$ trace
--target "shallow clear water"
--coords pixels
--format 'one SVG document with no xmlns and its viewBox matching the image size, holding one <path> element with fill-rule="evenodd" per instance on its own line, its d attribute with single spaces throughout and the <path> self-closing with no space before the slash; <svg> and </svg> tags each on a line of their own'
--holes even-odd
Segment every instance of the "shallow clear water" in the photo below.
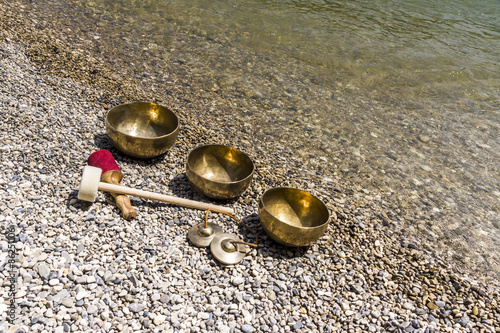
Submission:
<svg viewBox="0 0 500 333">
<path fill-rule="evenodd" d="M 161 26 L 174 24 L 182 29 L 191 29 L 208 39 L 224 35 L 228 43 L 238 48 L 264 52 L 270 56 L 299 61 L 296 66 L 304 66 L 308 72 L 327 82 L 340 82 L 358 87 L 364 90 L 374 90 L 379 95 L 390 93 L 400 93 L 399 97 L 430 100 L 440 103 L 444 101 L 471 100 L 480 103 L 481 108 L 497 110 L 500 93 L 500 3 L 495 0 L 471 1 L 464 0 L 446 1 L 419 0 L 411 3 L 400 0 L 382 1 L 319 1 L 315 0 L 299 1 L 215 1 L 201 0 L 179 1 L 83 1 L 79 4 L 104 15 L 119 16 L 127 25 L 125 30 L 135 34 L 127 37 L 134 38 L 144 34 L 158 42 L 160 47 L 168 46 L 168 37 L 161 34 L 166 30 Z"/>
<path fill-rule="evenodd" d="M 92 40 L 94 51 L 118 70 L 134 77 L 145 86 L 167 91 L 174 85 L 202 87 L 206 99 L 226 100 L 231 107 L 224 108 L 228 120 L 253 144 L 265 142 L 269 150 L 290 147 L 303 162 L 328 182 L 340 177 L 351 182 L 358 191 L 379 200 L 391 213 L 388 217 L 406 224 L 410 233 L 421 233 L 429 241 L 454 251 L 468 265 L 479 264 L 500 273 L 500 258 L 497 250 L 500 245 L 500 141 L 500 2 L 496 0 L 415 1 L 391 0 L 333 0 L 229 1 L 197 0 L 145 1 L 76 0 L 70 3 L 54 1 L 39 4 L 50 11 L 61 13 L 69 34 L 78 28 Z M 179 73 L 162 72 L 162 63 L 179 64 Z M 74 43 L 88 43 L 75 37 Z"/>
</svg>

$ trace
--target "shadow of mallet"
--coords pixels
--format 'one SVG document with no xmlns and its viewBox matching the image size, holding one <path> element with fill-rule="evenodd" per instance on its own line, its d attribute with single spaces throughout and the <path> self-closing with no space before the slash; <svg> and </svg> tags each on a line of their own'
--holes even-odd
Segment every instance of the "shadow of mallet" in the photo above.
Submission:
<svg viewBox="0 0 500 333">
<path fill-rule="evenodd" d="M 101 177 L 102 169 L 97 167 L 89 166 L 85 166 L 83 172 L 78 194 L 78 198 L 83 201 L 94 202 L 96 199 L 98 194 L 98 190 L 114 193 L 128 195 L 150 200 L 159 201 L 179 206 L 203 210 L 212 210 L 219 212 L 230 214 L 235 214 L 232 208 L 225 207 L 197 201 L 170 196 L 152 192 L 135 189 L 119 185 L 105 183 L 100 181 Z"/>
</svg>

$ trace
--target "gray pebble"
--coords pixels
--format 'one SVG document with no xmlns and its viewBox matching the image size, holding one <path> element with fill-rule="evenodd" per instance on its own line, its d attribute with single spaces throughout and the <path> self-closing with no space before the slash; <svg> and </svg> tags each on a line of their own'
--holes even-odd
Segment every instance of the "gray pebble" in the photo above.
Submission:
<svg viewBox="0 0 500 333">
<path fill-rule="evenodd" d="M 435 303 L 439 308 L 443 308 L 446 304 L 445 302 L 441 301 L 436 301 Z"/>
<path fill-rule="evenodd" d="M 77 255 L 81 253 L 83 251 L 84 247 L 82 244 L 80 244 L 77 246 L 76 255 Z"/>
<path fill-rule="evenodd" d="M 141 304 L 137 303 L 131 303 L 128 307 L 131 312 L 136 313 L 142 310 L 145 307 Z"/>
<path fill-rule="evenodd" d="M 66 298 L 62 300 L 61 305 L 62 303 L 65 307 L 70 308 L 74 307 L 75 305 L 74 301 L 73 300 L 69 298 Z"/>
<path fill-rule="evenodd" d="M 38 274 L 44 279 L 48 279 L 50 273 L 50 269 L 44 263 L 40 263 L 38 266 Z"/>
<path fill-rule="evenodd" d="M 241 331 L 244 333 L 251 333 L 255 331 L 254 327 L 250 325 L 246 324 L 241 326 Z"/>
<path fill-rule="evenodd" d="M 416 314 L 419 315 L 423 315 L 427 313 L 427 310 L 421 308 L 417 308 L 415 311 Z"/>
<path fill-rule="evenodd" d="M 87 313 L 90 314 L 95 314 L 98 310 L 98 308 L 94 305 L 89 305 L 87 308 Z"/>
<path fill-rule="evenodd" d="M 245 279 L 241 277 L 237 277 L 233 279 L 232 283 L 237 286 L 245 282 Z"/>
</svg>

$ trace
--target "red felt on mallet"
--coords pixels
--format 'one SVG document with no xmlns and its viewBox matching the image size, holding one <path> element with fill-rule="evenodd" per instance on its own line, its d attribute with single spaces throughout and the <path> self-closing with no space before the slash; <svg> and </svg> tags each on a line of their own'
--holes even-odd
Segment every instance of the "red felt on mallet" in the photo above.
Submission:
<svg viewBox="0 0 500 333">
<path fill-rule="evenodd" d="M 87 163 L 91 166 L 99 167 L 102 171 L 103 175 L 108 171 L 116 170 L 121 172 L 121 169 L 120 169 L 111 153 L 107 150 L 99 150 L 91 154 L 88 159 Z"/>
</svg>

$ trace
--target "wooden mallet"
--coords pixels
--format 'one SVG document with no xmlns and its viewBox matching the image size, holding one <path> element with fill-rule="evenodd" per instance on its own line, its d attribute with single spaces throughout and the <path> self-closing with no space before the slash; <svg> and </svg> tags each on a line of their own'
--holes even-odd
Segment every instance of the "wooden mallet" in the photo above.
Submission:
<svg viewBox="0 0 500 333">
<path fill-rule="evenodd" d="M 203 210 L 209 210 L 234 215 L 234 212 L 232 208 L 225 207 L 197 201 L 175 197 L 126 187 L 120 185 L 103 182 L 101 182 L 101 175 L 105 169 L 89 165 L 84 168 L 78 194 L 78 199 L 90 202 L 95 202 L 99 190 L 117 194 L 128 195 L 167 203 L 180 206 Z M 114 165 L 111 170 L 115 170 Z M 116 163 L 113 158 L 113 162 Z"/>
<path fill-rule="evenodd" d="M 114 158 L 108 150 L 103 149 L 95 152 L 90 155 L 87 162 L 89 166 L 100 168 L 103 171 L 99 179 L 103 182 L 111 184 L 118 185 L 122 179 L 123 175 Z M 127 220 L 131 220 L 135 218 L 137 214 L 135 210 L 131 205 L 130 200 L 126 195 L 111 192 L 110 194 L 114 197 L 118 208 L 122 211 L 123 217 Z"/>
</svg>

